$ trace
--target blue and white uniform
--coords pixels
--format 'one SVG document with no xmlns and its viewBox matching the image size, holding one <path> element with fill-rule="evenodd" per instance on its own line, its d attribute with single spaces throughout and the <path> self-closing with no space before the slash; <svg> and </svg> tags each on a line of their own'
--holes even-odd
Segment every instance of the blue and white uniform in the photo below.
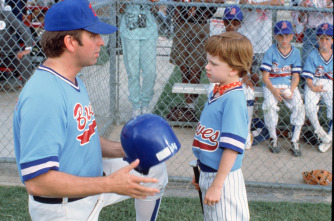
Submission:
<svg viewBox="0 0 334 221">
<path fill-rule="evenodd" d="M 224 183 L 222 191 L 221 200 L 213 206 L 204 205 L 204 220 L 249 220 L 249 212 L 246 192 L 244 180 L 241 168 L 248 131 L 248 117 L 246 99 L 242 87 L 240 86 L 230 90 L 216 98 L 212 97 L 213 91 L 203 110 L 198 124 L 196 130 L 192 148 L 194 154 L 198 160 L 201 170 L 199 185 L 204 198 L 208 189 L 212 184 L 215 177 L 225 148 L 228 148 L 238 152 L 237 158 L 233 166 Z"/>
<path fill-rule="evenodd" d="M 332 133 L 333 105 L 333 53 L 329 60 L 325 60 L 317 49 L 315 49 L 309 54 L 307 58 L 303 69 L 302 76 L 307 79 L 312 79 L 314 85 L 323 85 L 323 89 L 327 92 L 313 92 L 305 83 L 305 108 L 306 114 L 315 130 L 318 131 L 322 129 L 319 122 L 318 117 L 318 103 L 320 99 L 326 104 L 327 108 L 327 117 L 330 121 L 330 129 L 328 133 L 330 136 Z"/>
<path fill-rule="evenodd" d="M 40 66 L 23 89 L 17 102 L 14 114 L 13 124 L 15 153 L 21 179 L 23 183 L 38 176 L 46 173 L 51 170 L 59 171 L 81 177 L 99 177 L 103 175 L 103 171 L 108 175 L 129 164 L 121 159 L 102 160 L 100 141 L 93 109 L 88 97 L 87 91 L 81 80 L 77 76 L 74 84 L 53 70 L 44 66 Z M 62 203 L 56 204 L 43 203 L 35 200 L 34 196 L 29 196 L 29 212 L 32 220 L 98 220 L 99 214 L 103 207 L 122 201 L 131 197 L 110 193 L 106 193 L 83 198 L 69 203 L 67 197 L 63 198 Z M 136 200 L 136 218 L 141 221 L 150 220 L 156 220 L 164 188 L 168 182 L 167 171 L 165 162 L 151 168 L 147 177 L 153 177 L 159 179 L 158 183 L 144 185 L 160 189 L 160 193 L 153 196 L 148 196 L 146 200 Z M 137 176 L 144 176 L 133 170 L 131 173 Z"/>
<path fill-rule="evenodd" d="M 29 86 L 25 87 L 19 97 L 14 115 L 14 142 L 19 171 L 23 182 L 36 177 L 51 170 L 59 171 L 78 176 L 85 176 L 94 177 L 101 176 L 103 172 L 102 163 L 102 156 L 94 113 L 85 88 L 81 80 L 78 77 L 75 84 L 48 68 L 41 66 L 35 73 L 29 82 Z M 26 134 L 21 132 L 26 130 Z"/>
<path fill-rule="evenodd" d="M 261 71 L 265 71 L 269 72 L 269 78 L 272 84 L 276 88 L 291 88 L 291 83 L 292 75 L 296 73 L 300 74 L 302 69 L 301 66 L 301 58 L 299 50 L 292 45 L 291 46 L 291 51 L 287 55 L 283 55 L 279 50 L 276 44 L 273 44 L 267 51 L 264 56 L 261 67 L 260 66 Z M 292 114 L 291 113 L 290 121 L 293 126 L 293 134 L 291 142 L 297 142 L 299 139 L 302 125 L 304 124 L 305 116 L 305 111 L 301 95 L 297 87 L 293 92 L 292 99 L 283 99 L 283 100 L 287 107 L 291 110 Z M 278 121 L 278 114 L 279 108 L 277 105 L 278 101 L 268 88 L 263 84 L 263 90 L 264 100 L 262 108 L 263 108 L 264 114 L 265 123 L 269 131 L 271 139 L 277 140 L 276 129 Z"/>
</svg>

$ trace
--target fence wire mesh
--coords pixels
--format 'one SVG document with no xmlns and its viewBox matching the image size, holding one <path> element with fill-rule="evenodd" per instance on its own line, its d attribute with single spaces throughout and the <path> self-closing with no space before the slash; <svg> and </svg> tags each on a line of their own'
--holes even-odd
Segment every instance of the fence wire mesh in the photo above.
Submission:
<svg viewBox="0 0 334 221">
<path fill-rule="evenodd" d="M 153 113 L 164 117 L 172 126 L 182 145 L 180 152 L 167 162 L 169 176 L 175 180 L 188 182 L 192 176 L 192 170 L 189 166 L 189 162 L 195 159 L 192 153 L 192 141 L 201 112 L 208 97 L 209 82 L 205 75 L 206 56 L 204 50 L 204 43 L 209 36 L 224 32 L 231 21 L 227 23 L 222 20 L 225 8 L 235 3 L 242 9 L 243 19 L 239 31 L 250 39 L 254 48 L 254 62 L 249 77 L 242 81 L 255 88 L 250 130 L 253 140 L 251 148 L 246 150 L 243 165 L 243 170 L 247 185 L 311 189 L 331 190 L 331 187 L 309 186 L 302 181 L 302 172 L 317 169 L 332 171 L 332 147 L 324 153 L 319 151 L 319 146 L 331 143 L 332 137 L 332 80 L 327 80 L 326 74 L 332 78 L 333 69 L 319 72 L 329 92 L 319 98 L 310 98 L 309 106 L 305 106 L 306 92 L 305 80 L 301 77 L 297 89 L 301 95 L 301 100 L 292 106 L 281 102 L 264 106 L 265 96 L 260 68 L 265 53 L 276 41 L 273 31 L 275 23 L 282 20 L 291 21 L 294 27 L 294 37 L 291 43 L 299 53 L 304 67 L 308 53 L 318 47 L 314 28 L 323 23 L 333 24 L 333 15 L 332 2 L 324 0 L 286 1 L 222 1 L 129 1 L 91 0 L 94 9 L 102 21 L 115 25 L 120 29 L 115 35 L 103 36 L 105 44 L 101 49 L 100 56 L 96 65 L 83 69 L 79 76 L 85 82 L 96 116 L 99 131 L 104 136 L 118 140 L 122 125 L 136 115 L 144 113 Z M 39 43 L 42 34 L 45 14 L 54 1 L 1 1 L 0 15 L 1 49 L 0 86 L 1 131 L 0 136 L 0 158 L 1 167 L 5 167 L 10 162 L 15 162 L 12 129 L 12 119 L 15 102 L 26 80 L 45 58 Z M 298 117 L 302 118 L 300 137 L 297 141 L 303 156 L 295 157 L 291 151 L 294 129 L 293 120 Z M 270 152 L 275 136 L 281 151 L 277 154 Z M 302 111 L 296 112 L 295 105 L 307 110 L 305 120 Z M 277 123 L 273 120 L 277 110 L 278 114 Z M 318 117 L 319 124 L 314 120 L 309 117 Z M 330 56 L 325 62 L 333 62 Z M 272 110 L 272 115 L 268 115 L 268 110 Z M 22 60 L 19 54 L 25 53 Z"/>
</svg>

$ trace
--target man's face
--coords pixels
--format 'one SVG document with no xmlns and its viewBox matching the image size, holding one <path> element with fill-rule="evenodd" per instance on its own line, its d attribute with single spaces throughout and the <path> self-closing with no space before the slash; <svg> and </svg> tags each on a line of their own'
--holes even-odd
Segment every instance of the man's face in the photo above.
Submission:
<svg viewBox="0 0 334 221">
<path fill-rule="evenodd" d="M 241 22 L 238 20 L 223 20 L 226 31 L 236 31 L 234 32 L 238 31 L 238 30 L 241 26 Z"/>
<path fill-rule="evenodd" d="M 82 34 L 81 38 L 82 46 L 78 45 L 77 51 L 76 55 L 78 59 L 77 60 L 79 65 L 82 67 L 94 65 L 97 61 L 98 57 L 99 57 L 100 47 L 104 45 L 104 41 L 103 40 L 99 34 L 95 34 L 87 31 L 83 31 Z"/>
</svg>

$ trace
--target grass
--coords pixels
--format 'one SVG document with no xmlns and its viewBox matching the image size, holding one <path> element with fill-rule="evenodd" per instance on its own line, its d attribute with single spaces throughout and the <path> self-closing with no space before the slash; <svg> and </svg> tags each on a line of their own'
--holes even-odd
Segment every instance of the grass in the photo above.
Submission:
<svg viewBox="0 0 334 221">
<path fill-rule="evenodd" d="M 253 202 L 249 202 L 251 220 L 258 221 L 293 221 L 307 221 L 311 220 L 318 221 L 325 221 L 332 220 L 331 212 L 332 214 L 331 204 L 319 203 L 320 204 L 308 203 L 271 202 Z M 158 221 L 201 221 L 203 218 L 198 198 L 164 197 L 159 212 Z M 30 220 L 28 212 L 28 197 L 24 187 L 10 187 L 0 186 L 0 221 L 21 221 Z M 100 214 L 99 221 L 107 220 L 128 221 L 135 220 L 134 200 L 130 199 L 108 207 L 104 208 Z"/>
</svg>

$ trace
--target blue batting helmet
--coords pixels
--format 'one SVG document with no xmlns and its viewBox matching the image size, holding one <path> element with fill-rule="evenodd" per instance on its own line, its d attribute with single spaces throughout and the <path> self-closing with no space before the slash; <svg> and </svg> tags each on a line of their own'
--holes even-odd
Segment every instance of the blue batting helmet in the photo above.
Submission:
<svg viewBox="0 0 334 221">
<path fill-rule="evenodd" d="M 173 131 L 166 120 L 158 115 L 150 114 L 143 114 L 129 120 L 124 126 L 121 132 L 121 143 L 125 153 L 124 161 L 125 160 L 130 163 L 139 158 L 140 162 L 139 165 L 134 170 L 147 175 L 151 167 L 165 161 L 174 155 L 179 151 L 181 145 Z"/>
</svg>

